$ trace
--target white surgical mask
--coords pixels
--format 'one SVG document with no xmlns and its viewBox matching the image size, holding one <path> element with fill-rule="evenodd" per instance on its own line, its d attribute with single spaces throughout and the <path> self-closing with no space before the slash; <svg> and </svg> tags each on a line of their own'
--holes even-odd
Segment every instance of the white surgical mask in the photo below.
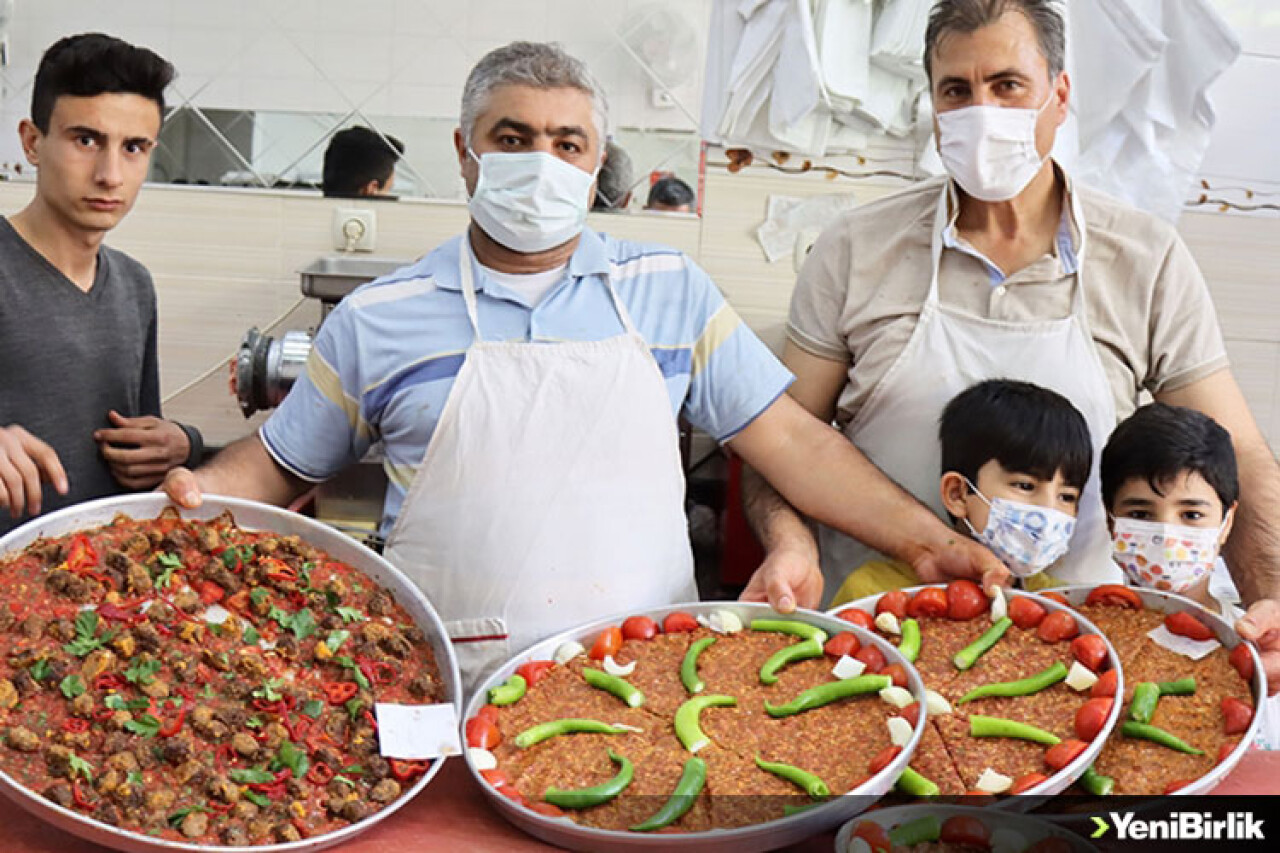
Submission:
<svg viewBox="0 0 1280 853">
<path fill-rule="evenodd" d="M 1066 553 L 1076 524 L 1075 518 L 1059 510 L 997 498 L 989 500 L 970 482 L 969 487 L 990 507 L 984 531 L 978 532 L 967 518 L 963 520 L 975 537 L 992 551 L 1016 577 L 1027 577 L 1043 571 Z"/>
<path fill-rule="evenodd" d="M 1038 173 L 1044 162 L 1036 147 L 1036 127 L 1039 114 L 1054 100 L 1052 91 L 1040 109 L 977 105 L 937 113 L 940 157 L 947 171 L 968 195 L 986 202 L 1008 201 L 1018 195 Z"/>
<path fill-rule="evenodd" d="M 590 193 L 596 172 L 587 172 L 546 152 L 491 152 L 479 157 L 468 148 L 468 154 L 479 163 L 479 176 L 468 205 L 472 218 L 495 241 L 512 250 L 523 253 L 541 252 L 563 244 L 581 232 L 590 206 Z"/>
<path fill-rule="evenodd" d="M 1123 569 L 1129 582 L 1134 585 L 1182 594 L 1209 575 L 1218 554 L 1221 535 L 1230 517 L 1229 512 L 1220 527 L 1214 528 L 1200 528 L 1127 518 L 1113 519 L 1113 560 Z"/>
</svg>

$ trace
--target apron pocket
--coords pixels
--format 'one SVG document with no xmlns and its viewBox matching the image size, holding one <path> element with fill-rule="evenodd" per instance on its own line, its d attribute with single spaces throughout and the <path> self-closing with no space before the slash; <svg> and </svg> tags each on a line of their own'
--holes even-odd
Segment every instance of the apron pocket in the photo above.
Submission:
<svg viewBox="0 0 1280 853">
<path fill-rule="evenodd" d="M 452 642 L 462 679 L 464 693 L 468 700 L 482 680 L 510 658 L 508 633 L 505 621 L 499 618 L 477 618 L 444 622 L 445 628 Z"/>
</svg>

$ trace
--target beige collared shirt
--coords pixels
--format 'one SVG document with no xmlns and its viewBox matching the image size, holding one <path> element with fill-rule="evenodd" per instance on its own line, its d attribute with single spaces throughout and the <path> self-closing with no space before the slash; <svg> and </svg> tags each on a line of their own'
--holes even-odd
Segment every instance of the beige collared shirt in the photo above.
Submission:
<svg viewBox="0 0 1280 853">
<path fill-rule="evenodd" d="M 1086 231 L 1082 268 L 1088 322 L 1121 419 L 1133 413 L 1142 389 L 1155 393 L 1179 389 L 1228 366 L 1227 354 L 1206 284 L 1190 253 L 1172 225 L 1090 188 L 1069 184 L 1069 192 L 1078 193 Z M 838 398 L 836 422 L 844 430 L 905 348 L 928 292 L 931 276 L 931 237 L 939 193 L 945 191 L 947 180 L 938 177 L 847 212 L 823 232 L 802 269 L 792 300 L 787 328 L 790 341 L 814 356 L 848 362 L 848 382 Z M 1046 255 L 1007 278 L 948 230 L 939 271 L 940 304 L 982 318 L 1015 322 L 1062 318 L 1070 315 L 1080 235 L 1066 225 L 1058 231 L 1057 252 Z"/>
</svg>

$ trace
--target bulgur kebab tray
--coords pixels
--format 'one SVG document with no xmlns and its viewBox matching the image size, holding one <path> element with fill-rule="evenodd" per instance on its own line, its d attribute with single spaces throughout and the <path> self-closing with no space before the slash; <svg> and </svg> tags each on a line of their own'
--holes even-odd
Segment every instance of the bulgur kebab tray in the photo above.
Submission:
<svg viewBox="0 0 1280 853">
<path fill-rule="evenodd" d="M 417 588 L 368 549 L 308 518 L 254 502 L 208 497 L 200 511 L 179 513 L 160 495 L 137 495 L 85 503 L 33 520 L 0 540 L 0 627 L 7 647 L 0 661 L 0 789 L 35 815 L 91 840 L 124 850 L 315 850 L 340 842 L 398 808 L 433 777 L 440 762 L 387 759 L 380 754 L 379 723 L 386 705 L 459 705 L 457 668 L 440 622 Z"/>
<path fill-rule="evenodd" d="M 1120 714 L 1113 695 L 1122 677 L 1115 652 L 1096 627 L 1060 602 L 1014 590 L 1003 590 L 990 600 L 973 581 L 961 581 L 890 591 L 836 610 L 836 617 L 873 629 L 897 643 L 898 650 L 915 665 L 926 684 L 929 724 L 898 790 L 917 795 L 1008 794 L 1051 794 L 1062 790 L 1088 769 Z"/>
<path fill-rule="evenodd" d="M 807 610 L 782 617 L 764 605 L 694 603 L 595 622 L 540 643 L 499 669 L 469 701 L 465 727 L 468 763 L 491 800 L 507 818 L 535 836 L 569 848 L 595 850 L 699 848 L 742 851 L 770 849 L 834 827 L 886 793 L 903 770 L 928 721 L 922 715 L 908 722 L 901 707 L 924 702 L 924 683 L 890 643 L 868 631 Z"/>
<path fill-rule="evenodd" d="M 835 850 L 839 853 L 964 853 L 983 851 L 1000 851 L 1004 853 L 1096 853 L 1096 848 L 1078 835 L 1047 821 L 1028 816 L 957 805 L 925 804 L 890 807 L 873 811 L 848 822 L 838 833 Z"/>
</svg>

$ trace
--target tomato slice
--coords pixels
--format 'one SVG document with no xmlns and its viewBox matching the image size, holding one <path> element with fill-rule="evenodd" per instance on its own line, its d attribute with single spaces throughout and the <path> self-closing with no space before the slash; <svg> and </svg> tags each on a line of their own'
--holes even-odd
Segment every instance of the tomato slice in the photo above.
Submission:
<svg viewBox="0 0 1280 853">
<path fill-rule="evenodd" d="M 869 767 L 869 772 L 873 775 L 878 773 L 890 764 L 902 751 L 902 747 L 891 745 L 884 749 L 874 757 Z"/>
<path fill-rule="evenodd" d="M 1068 600 L 1063 594 L 1052 591 L 1043 591 L 1036 594 L 1044 598 L 1048 599 L 1065 606 L 1072 606 Z"/>
<path fill-rule="evenodd" d="M 467 721 L 465 728 L 467 746 L 475 748 L 492 749 L 502 743 L 502 736 L 494 720 L 478 715 Z"/>
<path fill-rule="evenodd" d="M 1239 739 L 1234 740 L 1229 740 L 1224 742 L 1219 749 L 1215 762 L 1219 764 L 1225 761 L 1240 743 Z"/>
<path fill-rule="evenodd" d="M 890 612 L 900 620 L 907 615 L 908 593 L 900 589 L 894 589 L 883 594 L 877 601 L 875 608 L 876 615 L 886 612 Z"/>
<path fill-rule="evenodd" d="M 873 645 L 865 645 L 853 655 L 854 659 L 862 662 L 865 666 L 865 674 L 878 674 L 885 666 L 886 660 L 883 654 L 878 648 Z"/>
<path fill-rule="evenodd" d="M 1107 657 L 1106 641 L 1100 636 L 1095 634 L 1078 636 L 1071 643 L 1071 651 L 1076 660 L 1095 673 L 1099 672 L 1102 665 Z"/>
<path fill-rule="evenodd" d="M 954 815 L 942 823 L 940 840 L 945 844 L 953 844 L 985 849 L 990 847 L 991 839 L 991 832 L 984 822 L 972 815 Z"/>
<path fill-rule="evenodd" d="M 907 683 L 907 674 L 905 668 L 899 664 L 892 664 L 881 669 L 877 674 L 890 676 L 892 685 L 900 687 L 906 687 Z"/>
<path fill-rule="evenodd" d="M 1179 612 L 1166 615 L 1164 625 L 1171 633 L 1199 641 L 1214 639 L 1215 635 L 1211 629 L 1189 612 Z"/>
<path fill-rule="evenodd" d="M 1091 605 L 1095 604 L 1120 607 L 1139 610 L 1143 609 L 1143 603 L 1139 594 L 1130 587 L 1120 584 L 1105 584 L 1097 587 L 1090 592 L 1086 598 L 1086 604 Z"/>
<path fill-rule="evenodd" d="M 1046 781 L 1049 777 L 1042 773 L 1035 772 L 1025 775 L 1016 779 L 1008 792 L 1012 794 L 1020 794 Z"/>
<path fill-rule="evenodd" d="M 854 655 L 860 650 L 861 644 L 854 634 L 850 632 L 838 632 L 823 645 L 825 654 L 837 658 Z"/>
<path fill-rule="evenodd" d="M 621 631 L 624 639 L 645 640 L 651 639 L 659 633 L 659 627 L 655 620 L 647 616 L 631 616 L 622 622 Z"/>
<path fill-rule="evenodd" d="M 872 821 L 865 820 L 856 825 L 852 838 L 862 839 L 871 849 L 875 853 L 891 853 L 893 845 L 889 838 L 887 830 L 881 825 Z"/>
<path fill-rule="evenodd" d="M 855 607 L 849 607 L 837 613 L 836 617 L 868 630 L 874 630 L 874 620 L 873 616 L 865 611 Z"/>
<path fill-rule="evenodd" d="M 1253 718 L 1254 709 L 1248 704 L 1235 697 L 1228 696 L 1222 700 L 1221 705 L 1225 726 L 1224 730 L 1227 735 L 1241 734 L 1247 730 Z"/>
<path fill-rule="evenodd" d="M 1098 680 L 1091 689 L 1090 696 L 1094 698 L 1109 697 L 1113 697 L 1116 695 L 1118 679 L 1118 670 L 1113 669 L 1105 672 L 1100 675 Z"/>
<path fill-rule="evenodd" d="M 1254 672 L 1254 660 L 1247 643 L 1241 642 L 1230 652 L 1229 661 L 1244 681 L 1248 684 L 1252 683 Z"/>
<path fill-rule="evenodd" d="M 990 602 L 979 586 L 971 580 L 965 579 L 952 580 L 947 586 L 946 593 L 948 605 L 948 616 L 953 620 L 962 621 L 972 619 L 987 612 L 990 606 Z"/>
<path fill-rule="evenodd" d="M 913 702 L 900 710 L 899 714 L 911 724 L 913 728 L 917 725 L 920 711 L 920 702 Z"/>
<path fill-rule="evenodd" d="M 1045 753 L 1045 764 L 1055 771 L 1060 771 L 1073 761 L 1088 748 L 1088 743 L 1074 739 L 1067 739 L 1058 744 L 1051 747 Z"/>
<path fill-rule="evenodd" d="M 616 625 L 611 625 L 602 632 L 596 640 L 588 654 L 589 658 L 596 660 L 602 660 L 606 657 L 616 655 L 622 645 L 623 639 L 620 627 Z"/>
<path fill-rule="evenodd" d="M 510 781 L 505 772 L 500 769 L 480 770 L 480 774 L 483 779 L 496 789 L 500 789 L 509 785 Z"/>
<path fill-rule="evenodd" d="M 1186 779 L 1182 780 L 1176 780 L 1169 783 L 1162 792 L 1167 795 L 1172 794 L 1186 787 L 1196 780 L 1192 779 Z"/>
<path fill-rule="evenodd" d="M 497 705 L 487 704 L 480 708 L 475 717 L 483 719 L 496 724 L 500 714 L 500 710 Z"/>
<path fill-rule="evenodd" d="M 1071 613 L 1064 611 L 1056 611 L 1047 615 L 1037 629 L 1037 634 L 1042 641 L 1049 642 L 1057 642 L 1074 638 L 1078 634 L 1079 628 L 1075 618 Z"/>
<path fill-rule="evenodd" d="M 546 660 L 537 660 L 524 663 L 516 669 L 516 673 L 525 679 L 527 686 L 531 687 L 546 676 L 556 665 L 554 661 Z"/>
<path fill-rule="evenodd" d="M 1099 734 L 1112 710 L 1114 703 L 1114 698 L 1092 698 L 1086 701 L 1077 711 L 1074 721 L 1074 731 L 1081 740 L 1091 741 Z"/>
<path fill-rule="evenodd" d="M 698 624 L 695 618 L 691 615 L 685 612 L 678 611 L 670 614 L 663 620 L 662 629 L 664 633 L 672 633 L 693 632 L 698 628 Z"/>
<path fill-rule="evenodd" d="M 1011 596 L 1008 601 L 1007 609 L 1009 617 L 1017 627 L 1023 630 L 1029 630 L 1038 626 L 1047 614 L 1047 610 L 1041 604 L 1026 596 Z"/>
<path fill-rule="evenodd" d="M 916 592 L 906 604 L 906 615 L 915 618 L 941 618 L 948 616 L 948 599 L 946 590 L 941 587 L 926 587 Z"/>
</svg>

